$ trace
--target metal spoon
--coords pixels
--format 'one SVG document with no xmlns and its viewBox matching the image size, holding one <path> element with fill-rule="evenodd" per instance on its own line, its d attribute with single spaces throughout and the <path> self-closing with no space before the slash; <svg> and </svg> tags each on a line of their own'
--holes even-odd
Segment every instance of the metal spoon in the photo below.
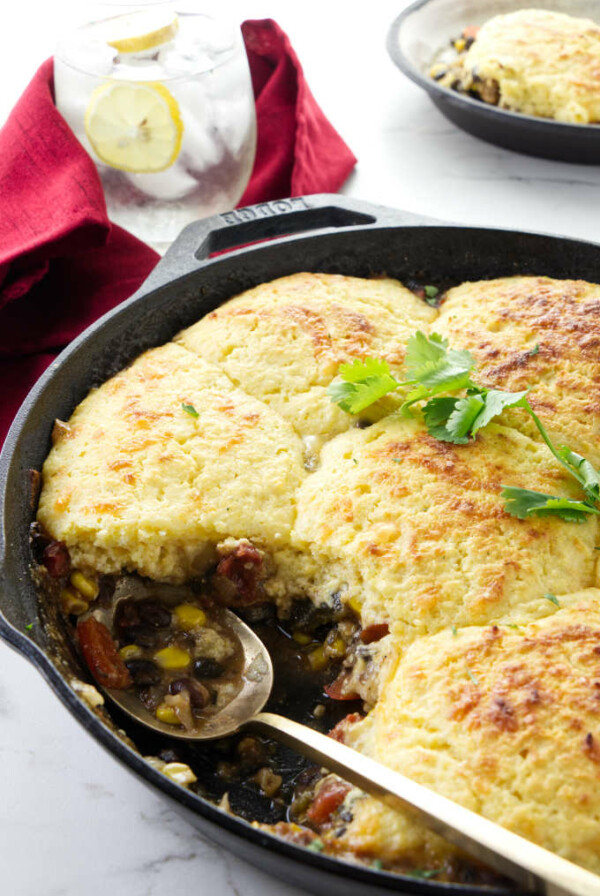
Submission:
<svg viewBox="0 0 600 896">
<path fill-rule="evenodd" d="M 512 879 L 525 891 L 550 896 L 600 896 L 600 877 L 550 852 L 323 734 L 284 717 L 261 711 L 270 694 L 273 681 L 273 668 L 267 649 L 254 632 L 228 609 L 225 614 L 227 624 L 240 641 L 244 652 L 243 687 L 236 697 L 219 712 L 202 723 L 201 728 L 189 732 L 161 722 L 145 709 L 135 694 L 126 690 L 104 689 L 110 699 L 135 720 L 170 737 L 199 741 L 224 737 L 244 727 L 268 734 L 392 807 L 412 813 L 434 831 L 478 860 Z M 110 609 L 93 609 L 93 615 L 111 629 L 115 606 Z"/>
</svg>

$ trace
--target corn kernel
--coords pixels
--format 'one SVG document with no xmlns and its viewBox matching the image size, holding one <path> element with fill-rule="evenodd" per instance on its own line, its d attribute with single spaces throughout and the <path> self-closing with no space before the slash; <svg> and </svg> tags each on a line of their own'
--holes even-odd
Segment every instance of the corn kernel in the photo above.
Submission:
<svg viewBox="0 0 600 896">
<path fill-rule="evenodd" d="M 331 643 L 326 645 L 325 649 L 327 656 L 334 658 L 342 658 L 346 653 L 346 644 L 340 636 L 336 636 Z"/>
<path fill-rule="evenodd" d="M 184 786 L 194 783 L 198 780 L 196 776 L 187 764 L 179 762 L 169 762 L 162 769 L 163 773 L 172 780 L 181 785 Z"/>
<path fill-rule="evenodd" d="M 297 631 L 292 634 L 293 640 L 300 645 L 304 646 L 309 644 L 313 639 L 309 634 L 303 632 Z"/>
<path fill-rule="evenodd" d="M 126 662 L 130 660 L 138 659 L 142 657 L 142 649 L 138 645 L 132 644 L 128 644 L 123 647 L 119 650 L 119 654 L 124 661 Z"/>
<path fill-rule="evenodd" d="M 323 645 L 320 646 L 311 651 L 308 655 L 308 660 L 310 665 L 313 670 L 318 671 L 323 669 L 327 666 L 329 661 L 327 656 L 325 654 Z"/>
<path fill-rule="evenodd" d="M 459 38 L 454 41 L 454 46 L 455 50 L 459 53 L 463 51 L 465 49 L 466 45 L 466 40 L 463 38 Z"/>
<path fill-rule="evenodd" d="M 161 703 L 156 710 L 156 718 L 163 723 L 171 725 L 180 725 L 181 723 L 179 718 L 173 707 L 170 706 L 165 703 Z"/>
<path fill-rule="evenodd" d="M 206 625 L 207 619 L 205 612 L 200 608 L 192 604 L 180 604 L 173 609 L 176 616 L 179 627 L 185 631 L 189 631 L 198 627 L 202 627 Z"/>
<path fill-rule="evenodd" d="M 65 587 L 60 594 L 60 601 L 61 607 L 64 613 L 70 615 L 80 615 L 87 611 L 89 605 L 79 592 L 69 587 Z"/>
<path fill-rule="evenodd" d="M 154 658 L 161 668 L 168 670 L 186 669 L 189 665 L 191 660 L 189 653 L 181 648 L 174 646 L 169 646 L 160 650 L 155 654 Z"/>
<path fill-rule="evenodd" d="M 88 577 L 79 571 L 74 571 L 70 577 L 70 584 L 89 602 L 93 600 L 97 597 L 99 590 L 98 584 L 95 580 Z"/>
<path fill-rule="evenodd" d="M 359 617 L 362 609 L 362 603 L 358 596 L 354 595 L 348 601 L 348 606 L 354 611 L 352 612 L 356 613 Z"/>
</svg>

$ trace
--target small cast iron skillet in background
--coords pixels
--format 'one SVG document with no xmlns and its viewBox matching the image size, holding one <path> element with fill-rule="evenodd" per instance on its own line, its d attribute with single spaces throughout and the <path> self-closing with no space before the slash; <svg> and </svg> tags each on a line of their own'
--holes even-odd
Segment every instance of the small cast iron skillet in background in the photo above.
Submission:
<svg viewBox="0 0 600 896">
<path fill-rule="evenodd" d="M 600 125 L 570 124 L 508 111 L 444 87 L 429 77 L 428 72 L 439 51 L 449 47 L 452 40 L 460 36 L 465 26 L 482 24 L 494 16 L 528 8 L 542 8 L 600 22 L 600 6 L 595 0 L 471 0 L 416 0 L 393 21 L 388 33 L 387 49 L 394 63 L 412 80 L 426 91 L 439 110 L 452 122 L 469 133 L 486 141 L 518 152 L 545 158 L 577 163 L 600 164 Z"/>
<path fill-rule="evenodd" d="M 309 851 L 251 827 L 246 821 L 218 810 L 212 803 L 177 785 L 149 765 L 75 694 L 47 629 L 41 623 L 37 596 L 30 572 L 28 532 L 34 513 L 30 499 L 30 469 L 40 470 L 49 449 L 54 418 L 67 419 L 88 391 L 124 367 L 145 349 L 167 342 L 174 334 L 240 291 L 281 276 L 302 271 L 336 273 L 365 277 L 383 275 L 446 287 L 463 281 L 521 274 L 596 280 L 600 269 L 600 245 L 574 240 L 528 233 L 445 225 L 402 212 L 336 196 L 321 195 L 267 203 L 197 222 L 185 229 L 137 294 L 94 324 L 62 353 L 32 390 L 15 419 L 0 458 L 0 494 L 2 521 L 0 552 L 0 636 L 33 663 L 84 728 L 112 754 L 157 791 L 201 831 L 259 867 L 318 894 L 336 896 L 375 896 L 385 891 L 426 896 L 456 896 L 465 892 L 477 896 L 508 894 L 507 890 L 434 883 L 352 865 Z M 144 755 L 157 751 L 161 745 L 148 741 L 135 725 L 117 718 Z M 38 620 L 31 630 L 25 629 L 34 618 Z M 86 669 L 77 673 L 89 680 Z"/>
</svg>

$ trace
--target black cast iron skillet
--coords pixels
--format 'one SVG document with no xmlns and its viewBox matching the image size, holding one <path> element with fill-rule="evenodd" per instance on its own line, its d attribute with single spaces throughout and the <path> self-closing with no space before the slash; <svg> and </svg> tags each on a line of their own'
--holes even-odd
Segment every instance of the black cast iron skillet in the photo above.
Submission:
<svg viewBox="0 0 600 896">
<path fill-rule="evenodd" d="M 441 86 L 427 75 L 436 54 L 458 37 L 466 26 L 482 24 L 495 15 L 509 13 L 524 8 L 542 8 L 600 22 L 600 4 L 595 0 L 487 0 L 416 0 L 395 19 L 388 33 L 387 48 L 394 63 L 412 80 L 426 90 L 433 102 L 448 119 L 467 132 L 486 141 L 515 151 L 549 159 L 588 164 L 600 164 L 600 125 L 571 124 L 507 111 Z"/>
<path fill-rule="evenodd" d="M 282 275 L 303 271 L 326 272 L 367 277 L 381 274 L 445 286 L 469 280 L 521 274 L 597 280 L 600 269 L 600 245 L 538 234 L 445 225 L 402 212 L 337 196 L 324 195 L 265 203 L 192 224 L 186 228 L 138 292 L 87 330 L 68 347 L 35 385 L 16 417 L 0 457 L 0 497 L 2 512 L 0 555 L 0 636 L 34 664 L 69 710 L 96 740 L 152 787 L 158 789 L 196 828 L 251 862 L 314 893 L 335 896 L 375 896 L 388 889 L 402 894 L 490 896 L 509 892 L 498 888 L 469 888 L 418 880 L 346 864 L 282 841 L 218 810 L 213 804 L 180 787 L 149 766 L 77 697 L 54 654 L 48 634 L 39 623 L 29 632 L 25 627 L 40 614 L 30 571 L 28 530 L 32 517 L 29 469 L 40 469 L 49 447 L 54 418 L 66 419 L 88 391 L 125 366 L 145 349 L 166 342 L 177 332 L 240 291 Z"/>
</svg>

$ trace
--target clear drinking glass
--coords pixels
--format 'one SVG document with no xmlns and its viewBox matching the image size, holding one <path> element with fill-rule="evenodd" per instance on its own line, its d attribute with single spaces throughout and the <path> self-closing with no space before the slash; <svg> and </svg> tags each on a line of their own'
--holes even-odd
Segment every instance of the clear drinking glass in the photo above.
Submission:
<svg viewBox="0 0 600 896">
<path fill-rule="evenodd" d="M 67 33 L 59 43 L 54 61 L 56 106 L 96 164 L 104 187 L 109 218 L 163 252 L 186 224 L 196 219 L 235 208 L 249 180 L 254 160 L 256 141 L 255 107 L 247 57 L 240 30 L 210 16 L 162 3 L 88 23 Z"/>
</svg>

